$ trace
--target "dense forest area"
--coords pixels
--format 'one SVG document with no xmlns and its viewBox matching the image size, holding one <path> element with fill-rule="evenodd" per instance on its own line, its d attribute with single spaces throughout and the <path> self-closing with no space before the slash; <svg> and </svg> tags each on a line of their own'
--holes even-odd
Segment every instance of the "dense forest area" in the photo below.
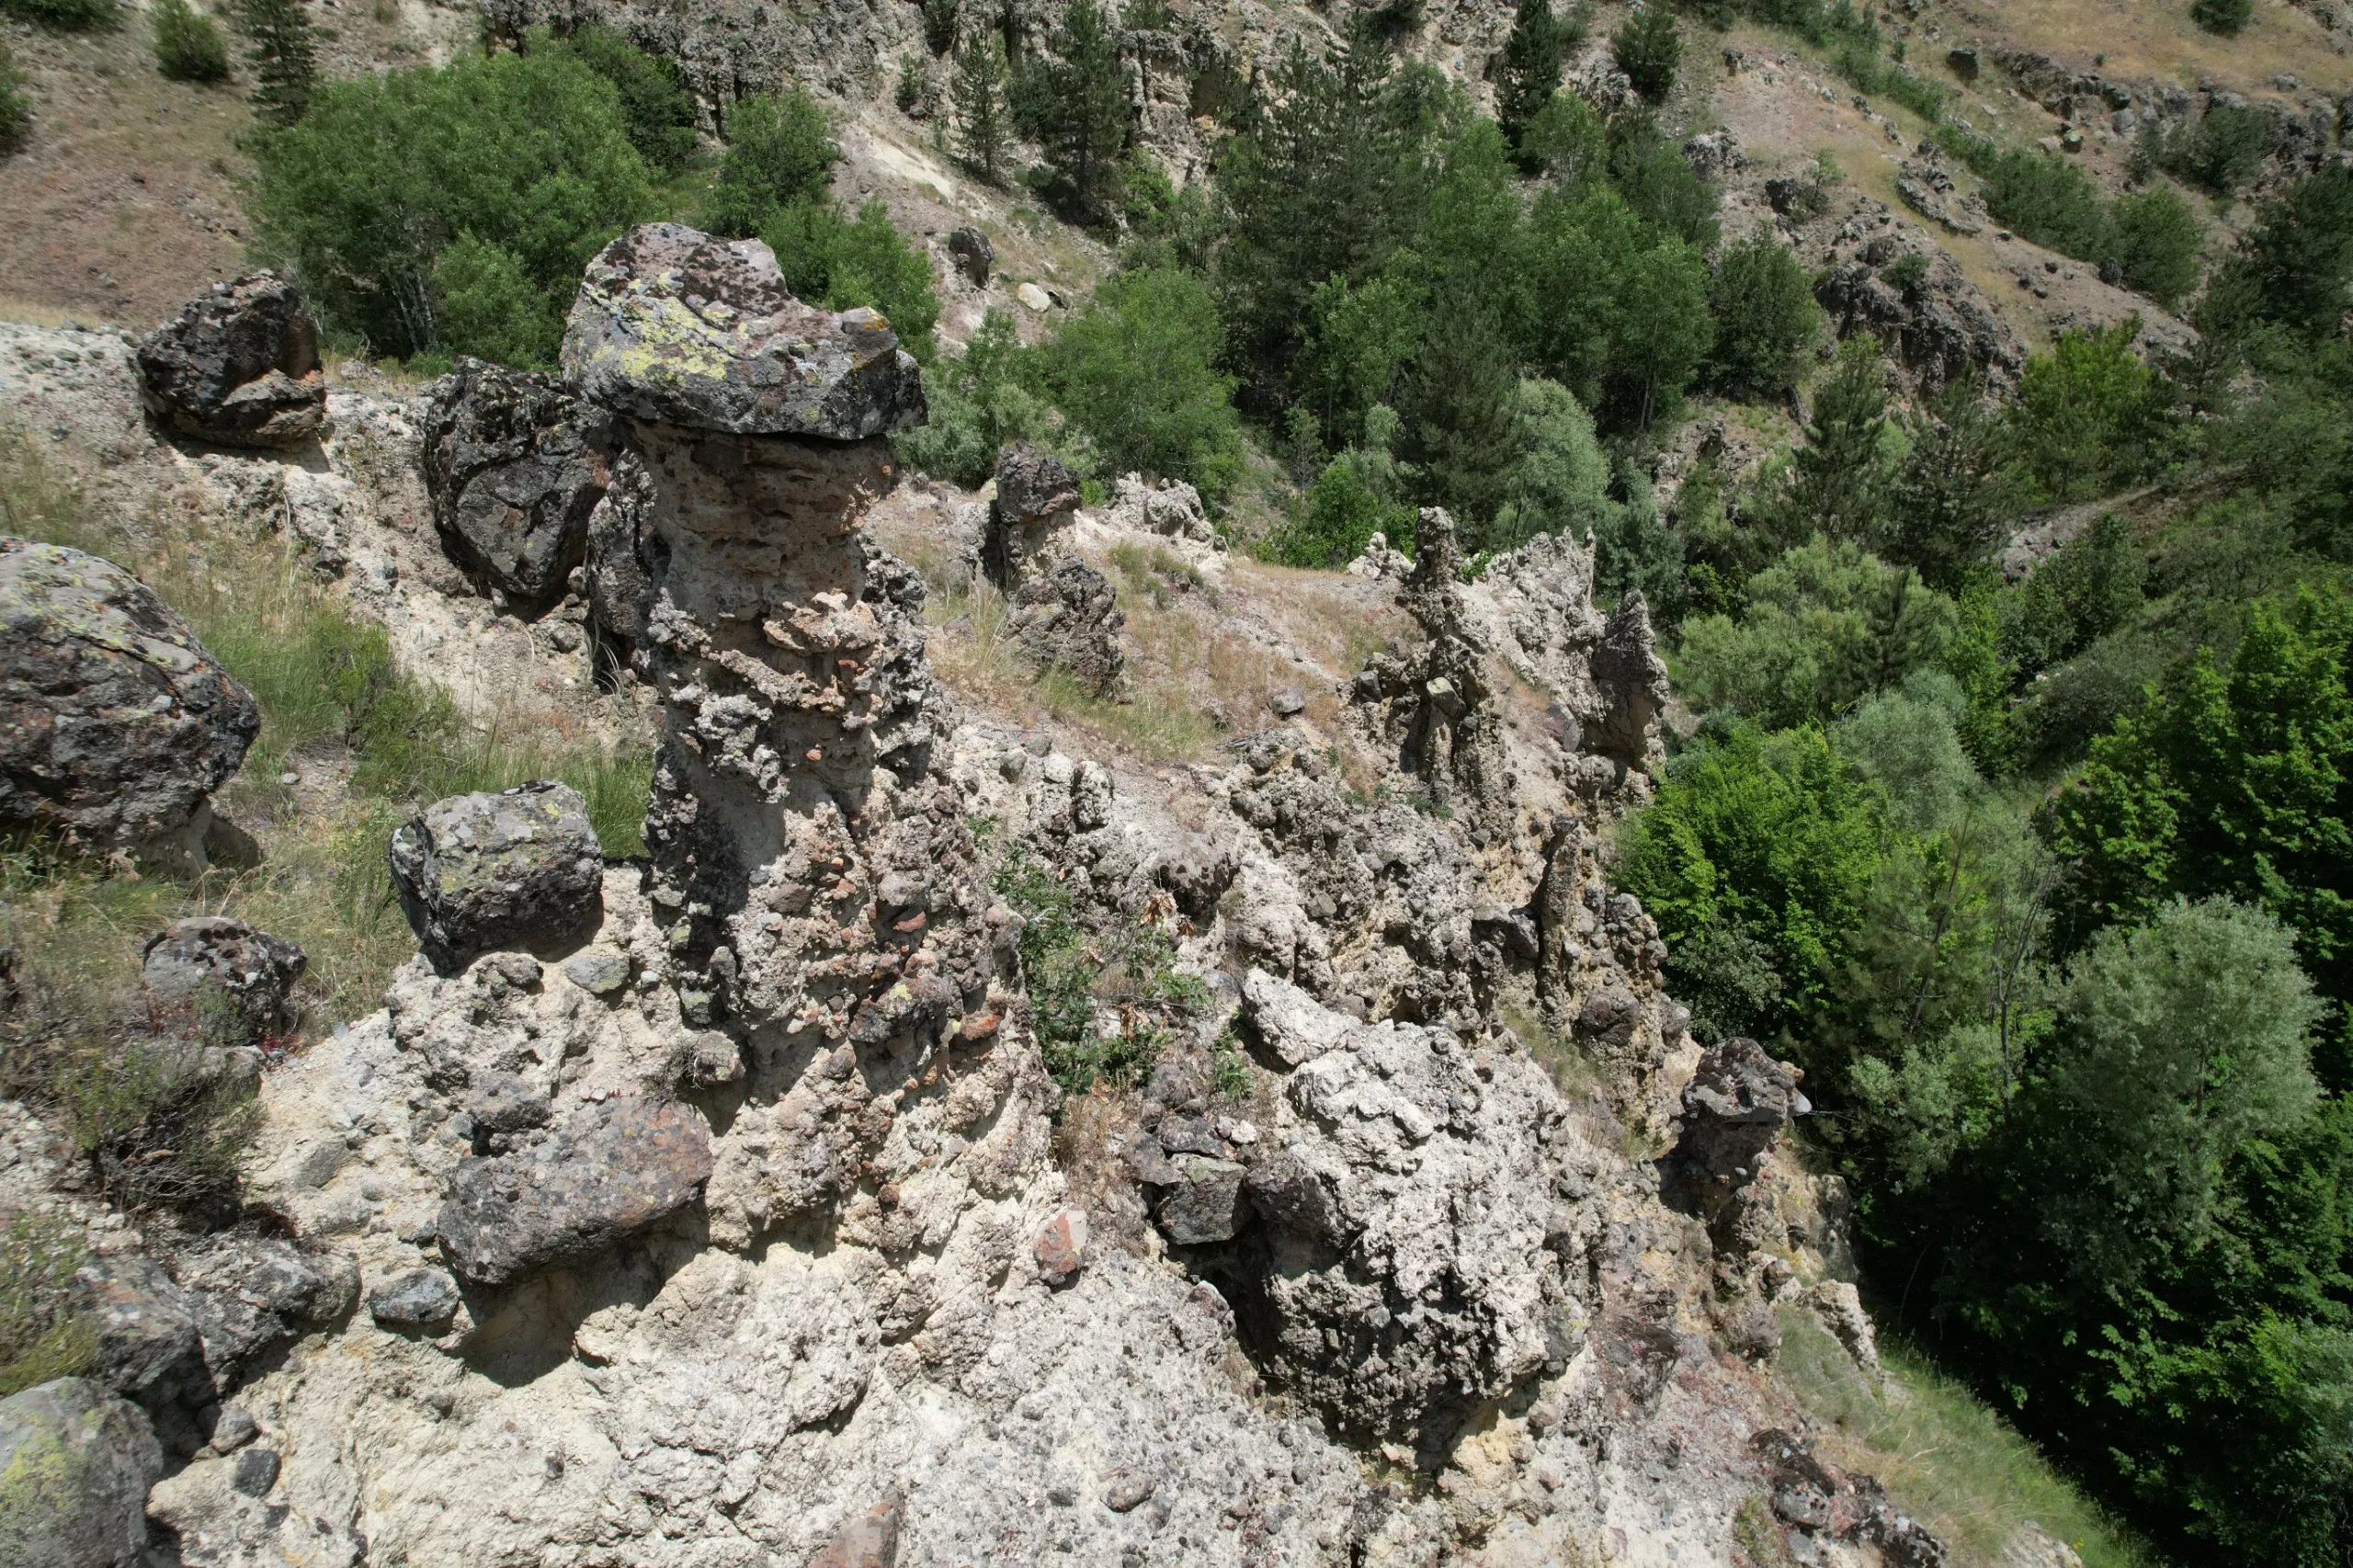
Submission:
<svg viewBox="0 0 2353 1568">
<path fill-rule="evenodd" d="M 1399 60 L 1377 15 L 1322 56 L 1298 46 L 1257 75 L 1196 85 L 1223 130 L 1212 180 L 1176 191 L 1133 137 L 1125 40 L 1156 17 L 1074 0 L 1042 51 L 1016 51 L 1001 28 L 950 28 L 954 151 L 976 179 L 1019 183 L 1118 248 L 1119 268 L 1051 338 L 1027 345 L 997 316 L 955 355 L 938 344 L 929 265 L 875 201 L 850 210 L 830 194 L 837 151 L 820 107 L 796 92 L 725 105 L 719 152 L 677 70 L 601 28 L 517 36 L 446 67 L 313 81 L 299 6 L 255 0 L 248 34 L 266 95 L 252 206 L 264 254 L 294 269 L 341 340 L 429 370 L 459 354 L 547 365 L 585 261 L 626 224 L 672 215 L 768 244 L 808 299 L 881 309 L 925 366 L 933 422 L 900 440 L 912 465 L 976 486 L 1006 439 L 1040 442 L 1092 480 L 1138 469 L 1279 513 L 1252 546 L 1299 567 L 1343 566 L 1379 531 L 1404 543 L 1417 506 L 1453 511 L 1472 564 L 1547 532 L 1596 540 L 1601 596 L 1644 595 L 1695 722 L 1620 846 L 1620 879 L 1658 920 L 1702 1040 L 1751 1034 L 1805 1069 L 1814 1155 L 1850 1179 L 1873 1304 L 2163 1547 L 2188 1561 L 2321 1568 L 2353 1551 L 2353 169 L 2333 165 L 2268 197 L 2231 256 L 2201 277 L 2195 212 L 2165 176 L 2213 194 L 2239 183 L 2250 132 L 2229 119 L 2144 146 L 2143 187 L 2110 199 L 2057 158 L 1953 133 L 2001 220 L 2189 312 L 2196 346 L 2158 355 L 2129 325 L 2063 335 L 2003 397 L 1966 379 L 1912 394 L 1869 336 L 1833 342 L 1805 268 L 1770 228 L 1734 237 L 1654 110 L 1715 6 L 1642 9 L 1610 40 L 1638 101 L 1605 115 L 1560 84 L 1587 24 L 1524 0 L 1490 116 L 1437 69 Z M 1662 505 L 1649 475 L 1694 394 L 1804 407 L 1804 439 L 1747 475 L 1699 468 Z M 1933 115 L 1936 90 L 1893 64 L 1845 0 L 1749 0 L 1739 10 L 1832 51 L 1847 79 Z M 2029 571 L 2002 555 L 2025 521 L 2066 507 L 2081 525 Z M 159 6 L 165 67 L 208 71 L 222 43 Z"/>
</svg>

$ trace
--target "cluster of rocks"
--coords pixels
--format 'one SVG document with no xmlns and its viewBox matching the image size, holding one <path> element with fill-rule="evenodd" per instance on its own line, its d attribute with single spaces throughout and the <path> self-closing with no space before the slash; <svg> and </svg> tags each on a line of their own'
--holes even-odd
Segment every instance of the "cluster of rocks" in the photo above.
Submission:
<svg viewBox="0 0 2353 1568">
<path fill-rule="evenodd" d="M 1949 255 L 1938 250 L 1931 258 L 1905 245 L 1895 234 L 1882 231 L 1835 263 L 1816 282 L 1814 294 L 1842 338 L 1862 331 L 1872 334 L 1924 393 L 1932 393 L 1955 377 L 1974 377 L 1991 392 L 2014 387 L 2025 363 L 2025 346 L 1966 278 Z"/>
</svg>

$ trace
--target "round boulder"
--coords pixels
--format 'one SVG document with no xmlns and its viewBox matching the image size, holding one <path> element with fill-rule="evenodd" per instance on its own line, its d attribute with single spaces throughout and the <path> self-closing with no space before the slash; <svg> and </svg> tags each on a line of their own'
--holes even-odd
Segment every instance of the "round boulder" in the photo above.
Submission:
<svg viewBox="0 0 2353 1568">
<path fill-rule="evenodd" d="M 0 538 L 0 821 L 64 833 L 93 846 L 139 847 L 203 831 L 211 792 L 236 772 L 260 725 L 252 696 L 221 669 L 182 619 L 131 574 L 103 559 L 57 546 Z"/>
<path fill-rule="evenodd" d="M 569 572 L 584 562 L 589 517 L 609 483 L 610 417 L 568 394 L 552 378 L 461 357 L 452 373 L 436 384 L 426 415 L 423 449 L 425 480 L 446 552 L 481 584 L 528 608 L 540 608 L 563 595 Z"/>
<path fill-rule="evenodd" d="M 582 795 L 562 783 L 541 779 L 502 791 L 453 797 L 435 803 L 393 834 L 388 857 L 398 896 L 427 959 L 444 974 L 455 973 L 482 953 L 516 949 L 551 959 L 562 956 L 593 936 L 601 917 L 602 857 Z"/>
<path fill-rule="evenodd" d="M 144 1507 L 147 1492 L 163 1472 L 162 1452 L 146 1418 L 136 1407 L 87 1379 L 66 1378 L 38 1385 L 0 1401 L 0 1561 L 15 1568 L 122 1568 L 142 1560 L 147 1540 Z"/>
<path fill-rule="evenodd" d="M 179 919 L 150 939 L 143 951 L 142 977 L 151 1005 L 165 1010 L 188 1009 L 200 1015 L 220 1008 L 222 1031 L 234 1037 L 222 1043 L 250 1044 L 292 1032 L 298 1017 L 291 992 L 307 966 L 307 957 L 299 946 L 226 915 L 204 915 Z"/>
<path fill-rule="evenodd" d="M 301 445 L 316 437 L 324 422 L 326 390 L 319 361 L 317 332 L 293 284 L 264 269 L 213 287 L 139 343 L 136 351 L 142 401 L 161 423 L 179 433 L 215 444 L 279 449 Z"/>
</svg>

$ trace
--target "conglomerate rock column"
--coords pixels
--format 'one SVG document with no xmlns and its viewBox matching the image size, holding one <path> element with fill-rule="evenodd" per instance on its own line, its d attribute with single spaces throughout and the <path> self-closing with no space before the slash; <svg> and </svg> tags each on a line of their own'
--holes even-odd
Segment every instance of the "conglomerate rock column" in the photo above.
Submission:
<svg viewBox="0 0 2353 1568">
<path fill-rule="evenodd" d="M 922 422 L 925 412 L 916 366 L 875 312 L 824 312 L 789 295 L 768 247 L 656 223 L 618 238 L 591 264 L 567 328 L 563 367 L 578 394 L 616 415 L 620 450 L 613 485 L 592 525 L 595 594 L 626 599 L 638 666 L 664 700 L 667 722 L 644 833 L 654 861 L 650 896 L 666 927 L 672 976 L 689 1024 L 723 1023 L 750 1047 L 754 1095 L 833 1052 L 842 1079 L 858 1061 L 947 1048 L 993 1031 L 983 910 L 958 798 L 930 756 L 945 709 L 923 660 L 920 580 L 859 531 L 862 513 L 896 478 L 886 432 Z M 855 1175 L 832 1157 L 746 1177 L 768 1217 L 837 1198 Z"/>
</svg>

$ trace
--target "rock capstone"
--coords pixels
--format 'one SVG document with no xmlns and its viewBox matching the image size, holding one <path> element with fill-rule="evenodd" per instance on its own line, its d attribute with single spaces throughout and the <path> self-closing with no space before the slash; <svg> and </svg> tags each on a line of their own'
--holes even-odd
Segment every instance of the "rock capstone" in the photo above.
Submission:
<svg viewBox="0 0 2353 1568">
<path fill-rule="evenodd" d="M 142 400 L 158 419 L 176 433 L 222 445 L 269 448 L 296 447 L 317 437 L 324 418 L 327 388 L 319 363 L 317 331 L 294 284 L 265 269 L 217 285 L 184 306 L 178 316 L 142 338 L 136 350 Z"/>
<path fill-rule="evenodd" d="M 983 570 L 999 587 L 1011 592 L 1043 569 L 1061 549 L 1061 535 L 1074 517 L 1081 499 L 1078 477 L 1058 458 L 1024 443 L 1013 443 L 999 450 L 995 472 L 996 498 L 992 502 L 982 552 Z"/>
<path fill-rule="evenodd" d="M 573 398 L 551 378 L 460 357 L 452 373 L 436 383 L 426 406 L 422 435 L 425 481 L 445 551 L 485 587 L 527 608 L 542 608 L 563 592 L 569 573 L 585 560 L 589 517 L 609 483 L 610 419 L 603 411 Z"/>
<path fill-rule="evenodd" d="M 126 1568 L 144 1561 L 147 1535 L 144 1505 L 148 1489 L 163 1473 L 163 1455 L 146 1418 L 136 1407 L 87 1379 L 67 1378 L 34 1386 L 0 1401 L 0 1560 L 14 1568 Z"/>
<path fill-rule="evenodd" d="M 867 308 L 836 313 L 803 304 L 788 292 L 770 248 L 758 240 L 725 241 L 678 223 L 639 225 L 610 243 L 590 262 L 568 322 L 563 351 L 564 379 L 580 396 L 613 413 L 698 429 L 740 435 L 789 435 L 856 441 L 921 423 L 925 415 L 920 369 L 881 314 Z"/>
<path fill-rule="evenodd" d="M 236 772 L 259 728 L 259 711 L 249 693 L 223 671 L 180 617 L 129 573 L 108 561 L 61 547 L 0 538 L 0 821 L 68 835 L 94 846 L 198 852 L 210 816 L 209 796 Z"/>
<path fill-rule="evenodd" d="M 595 931 L 600 910 L 603 858 L 583 798 L 567 785 L 540 780 L 498 792 L 453 797 L 435 803 L 393 834 L 388 856 L 396 891 L 426 956 L 443 973 L 454 972 L 483 952 L 514 948 L 553 959 Z"/>
</svg>

